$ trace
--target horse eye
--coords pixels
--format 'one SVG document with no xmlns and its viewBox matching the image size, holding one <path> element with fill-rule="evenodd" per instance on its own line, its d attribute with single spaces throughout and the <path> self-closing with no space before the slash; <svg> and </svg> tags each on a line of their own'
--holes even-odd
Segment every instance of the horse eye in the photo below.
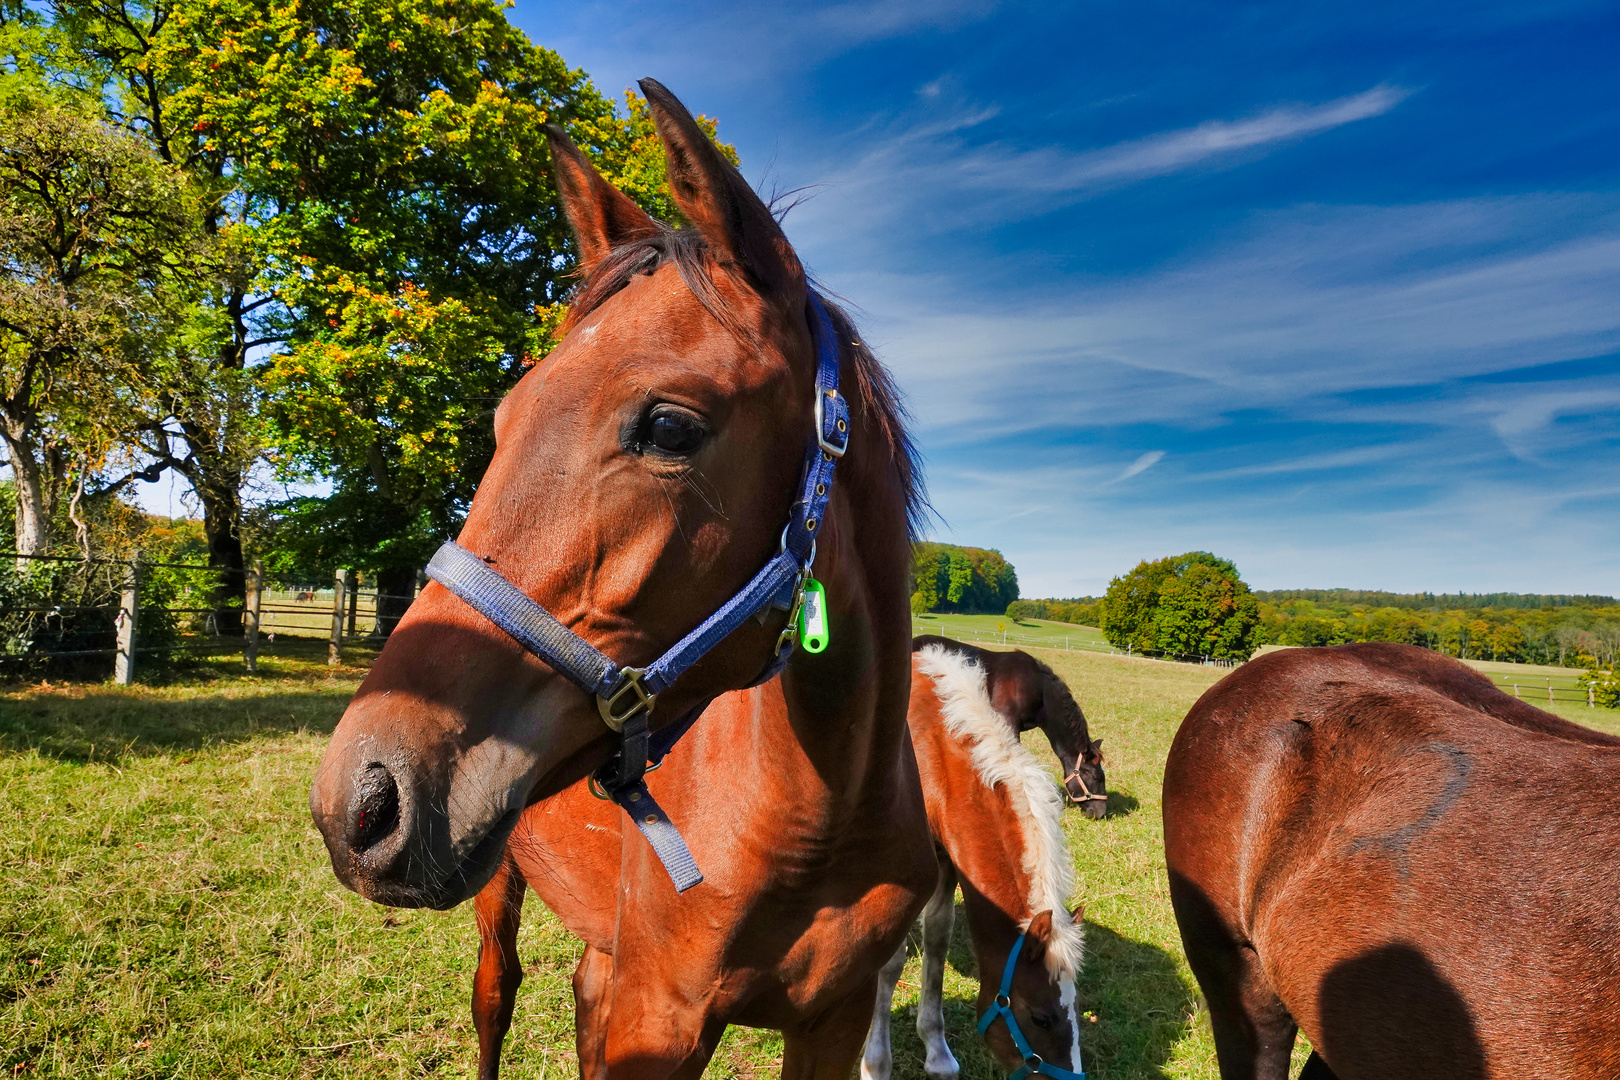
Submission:
<svg viewBox="0 0 1620 1080">
<path fill-rule="evenodd" d="M 656 451 L 672 455 L 687 455 L 696 450 L 708 432 L 700 422 L 688 413 L 671 408 L 661 408 L 652 414 L 648 423 L 646 440 Z"/>
<path fill-rule="evenodd" d="M 1031 1014 L 1031 1019 L 1034 1024 L 1044 1030 L 1050 1030 L 1056 1026 L 1059 1021 L 1060 1017 L 1056 1014 L 1048 1012 L 1036 1012 Z"/>
</svg>

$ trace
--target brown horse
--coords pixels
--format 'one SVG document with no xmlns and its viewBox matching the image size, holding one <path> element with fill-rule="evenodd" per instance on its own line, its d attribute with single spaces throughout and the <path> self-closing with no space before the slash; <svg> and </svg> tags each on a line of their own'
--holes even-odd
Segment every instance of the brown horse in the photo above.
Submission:
<svg viewBox="0 0 1620 1080">
<path fill-rule="evenodd" d="M 542 896 L 589 945 L 576 976 L 582 1071 L 590 1077 L 697 1077 L 729 1022 L 783 1029 L 786 1077 L 846 1077 L 860 1053 L 879 971 L 934 888 L 938 875 L 904 718 L 909 691 L 908 530 L 920 498 L 889 378 L 837 313 L 831 334 L 812 329 L 824 311 L 773 216 L 672 95 L 651 79 L 641 83 L 666 150 L 671 190 L 691 230 L 662 227 L 606 182 L 559 130 L 551 134 L 555 175 L 586 274 L 560 345 L 520 381 L 496 414 L 497 447 L 458 542 L 562 626 L 549 632 L 621 663 L 654 666 L 790 547 L 784 521 L 814 530 L 813 572 L 824 587 L 831 639 L 822 653 L 796 652 L 780 676 L 755 687 L 784 641 L 784 614 L 766 605 L 649 702 L 653 735 L 713 702 L 679 748 L 644 784 L 687 838 L 704 883 L 679 893 L 649 843 L 627 831 L 620 846 L 569 846 L 595 835 L 584 812 L 526 851 Z M 339 724 L 316 779 L 311 804 L 339 880 L 381 903 L 448 907 L 478 892 L 501 868 L 510 832 L 528 805 L 533 819 L 575 814 L 580 780 L 616 751 L 604 718 L 626 723 L 619 762 L 631 754 L 630 723 L 606 695 L 593 696 L 447 588 L 434 583 L 412 604 Z M 818 340 L 848 393 L 847 445 L 823 520 L 802 517 L 806 479 L 833 459 L 819 385 Z M 494 964 L 479 985 L 518 977 Z M 616 833 L 624 816 L 602 803 Z"/>
<path fill-rule="evenodd" d="M 1075 982 L 1084 956 L 1081 910 L 1066 907 L 1074 887 L 1072 859 L 1062 831 L 1062 804 L 1047 771 L 1021 743 L 995 703 L 989 666 L 951 640 L 917 638 L 909 722 L 934 840 L 940 851 L 941 881 L 923 916 L 923 982 L 916 1027 L 926 1049 L 925 1070 L 929 1077 L 947 1080 L 961 1071 L 944 1038 L 943 973 L 951 936 L 957 885 L 961 885 L 980 981 L 978 1011 L 982 1015 L 998 995 L 1013 949 L 1019 949 L 1008 996 L 1015 1021 L 1038 1059 L 1061 1070 L 1081 1071 Z M 882 974 L 862 1068 L 862 1080 L 888 1080 L 891 1070 L 889 1030 L 892 995 L 908 956 L 903 944 Z M 1003 1018 L 984 1032 L 992 1051 L 1011 1070 L 1025 1063 Z"/>
<path fill-rule="evenodd" d="M 941 862 L 939 884 L 924 914 L 925 988 L 917 1025 L 928 1048 L 929 1076 L 955 1076 L 958 1068 L 945 1042 L 941 995 L 945 953 L 951 934 L 957 883 L 961 880 L 981 976 L 981 1011 L 993 999 L 1011 950 L 1024 932 L 1011 998 L 1014 1012 L 1036 1053 L 1062 1069 L 1075 1057 L 1074 979 L 1081 963 L 1083 941 L 1078 910 L 1072 917 L 1064 905 L 1073 890 L 1072 861 L 1062 833 L 1059 789 L 990 703 L 986 671 L 960 652 L 939 647 L 914 654 L 909 721 L 933 840 Z M 522 973 L 515 949 L 526 882 L 588 943 L 611 941 L 616 886 L 623 834 L 617 809 L 578 785 L 525 811 L 509 841 L 506 861 L 476 899 L 480 945 L 472 1008 L 480 1043 L 480 1080 L 495 1080 Z M 904 942 L 880 977 L 873 1027 L 863 1059 L 863 1077 L 888 1076 L 888 1004 L 906 957 Z M 1003 1024 L 987 1033 L 991 1047 L 1011 1068 L 1021 1061 Z M 702 728 L 721 742 L 740 741 L 742 734 L 722 730 L 723 716 L 705 717 Z M 583 1011 L 578 1031 L 582 1060 L 596 1053 Z M 686 749 L 685 743 L 667 767 L 672 771 Z"/>
<path fill-rule="evenodd" d="M 1620 741 L 1528 706 L 1459 663 L 1407 645 L 1365 644 L 1277 652 L 1250 662 L 1206 692 L 1181 725 L 1166 766 L 1163 806 L 1171 895 L 1186 951 L 1209 1005 L 1223 1080 L 1282 1080 L 1297 1030 L 1303 1029 L 1315 1047 L 1301 1080 L 1529 1077 L 1547 1080 L 1620 1076 Z"/>
<path fill-rule="evenodd" d="M 1040 727 L 1064 770 L 1064 792 L 1068 803 L 1078 806 L 1087 817 L 1098 820 L 1107 814 L 1106 778 L 1103 770 L 1102 739 L 1091 740 L 1085 716 L 1066 684 L 1045 663 L 1020 650 L 989 650 L 936 635 L 919 635 L 912 640 L 914 653 L 930 645 L 952 650 L 981 668 L 994 709 L 1019 733 Z"/>
</svg>

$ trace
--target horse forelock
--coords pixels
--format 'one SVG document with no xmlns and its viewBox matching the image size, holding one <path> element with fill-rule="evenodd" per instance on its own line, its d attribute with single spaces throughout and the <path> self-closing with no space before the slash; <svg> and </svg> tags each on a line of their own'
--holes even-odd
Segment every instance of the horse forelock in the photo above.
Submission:
<svg viewBox="0 0 1620 1080">
<path fill-rule="evenodd" d="M 1048 771 L 1021 742 L 1006 720 L 996 712 L 987 693 L 984 667 L 965 654 L 932 643 L 917 654 L 917 666 L 934 684 L 941 703 L 941 715 L 948 731 L 968 745 L 975 772 L 988 787 L 1002 786 L 1017 819 L 1028 912 L 1019 925 L 1025 930 L 1036 913 L 1051 910 L 1053 933 L 1046 952 L 1046 967 L 1054 979 L 1068 981 L 1076 976 L 1083 962 L 1084 930 L 1069 917 L 1069 903 L 1075 887 L 1072 858 L 1062 829 L 1062 796 Z"/>
<path fill-rule="evenodd" d="M 660 224 L 657 233 L 616 247 L 593 268 L 591 274 L 575 289 L 562 330 L 565 334 L 639 275 L 652 273 L 672 262 L 683 283 L 708 313 L 740 341 L 757 348 L 760 344 L 753 330 L 714 280 L 716 265 L 702 236 L 693 229 L 676 229 Z M 880 439 L 897 471 L 904 494 L 909 538 L 916 539 L 929 511 L 918 454 L 907 427 L 909 418 L 901 394 L 888 371 L 860 337 L 850 316 L 823 291 L 817 290 L 832 318 L 843 358 L 854 375 L 853 385 L 842 388 L 855 410 Z"/>
</svg>

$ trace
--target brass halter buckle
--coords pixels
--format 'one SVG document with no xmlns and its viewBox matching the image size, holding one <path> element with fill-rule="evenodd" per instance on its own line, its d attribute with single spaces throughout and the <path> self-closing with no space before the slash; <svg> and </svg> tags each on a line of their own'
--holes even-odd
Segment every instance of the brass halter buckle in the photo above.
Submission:
<svg viewBox="0 0 1620 1080">
<path fill-rule="evenodd" d="M 647 692 L 641 682 L 646 671 L 627 666 L 620 669 L 621 681 L 606 697 L 597 696 L 597 704 L 602 720 L 614 732 L 621 732 L 626 721 L 642 711 L 650 712 L 654 706 L 657 695 Z M 621 704 L 627 694 L 634 694 L 634 700 Z"/>
</svg>

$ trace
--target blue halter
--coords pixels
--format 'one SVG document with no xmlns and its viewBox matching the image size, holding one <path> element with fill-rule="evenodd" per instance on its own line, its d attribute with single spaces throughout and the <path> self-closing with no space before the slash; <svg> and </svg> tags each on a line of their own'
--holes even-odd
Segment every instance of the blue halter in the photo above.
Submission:
<svg viewBox="0 0 1620 1080">
<path fill-rule="evenodd" d="M 977 1029 L 984 1036 L 998 1017 L 1004 1021 L 1016 1049 L 1023 1059 L 1023 1063 L 1008 1076 L 1007 1080 L 1024 1080 L 1033 1073 L 1059 1080 L 1085 1080 L 1085 1072 L 1067 1070 L 1047 1063 L 1035 1053 L 1021 1030 L 1011 1007 L 1010 994 L 1017 963 L 1027 934 L 1021 933 L 1014 945 L 1007 961 L 998 993 L 992 1003 L 979 1018 Z M 1074 1064 L 1081 1067 L 1081 1062 L 1077 1059 Z"/>
<path fill-rule="evenodd" d="M 647 727 L 657 696 L 743 623 L 773 608 L 789 612 L 787 622 L 761 675 L 751 685 L 759 685 L 779 673 L 791 657 L 798 629 L 798 616 L 815 557 L 815 540 L 830 498 L 836 465 L 848 447 L 849 409 L 839 390 L 839 347 L 830 316 L 814 291 L 808 293 L 811 330 L 817 356 L 814 443 L 807 448 L 802 482 L 783 532 L 780 549 L 738 593 L 648 667 L 622 666 L 579 636 L 479 558 L 454 542 L 446 542 L 430 561 L 426 572 L 548 665 L 596 698 L 602 721 L 619 737 L 618 751 L 592 777 L 610 799 L 622 807 L 658 855 L 679 893 L 704 880 L 685 842 L 643 783 L 644 773 L 656 766 L 709 705 L 707 700 L 653 734 Z"/>
</svg>

